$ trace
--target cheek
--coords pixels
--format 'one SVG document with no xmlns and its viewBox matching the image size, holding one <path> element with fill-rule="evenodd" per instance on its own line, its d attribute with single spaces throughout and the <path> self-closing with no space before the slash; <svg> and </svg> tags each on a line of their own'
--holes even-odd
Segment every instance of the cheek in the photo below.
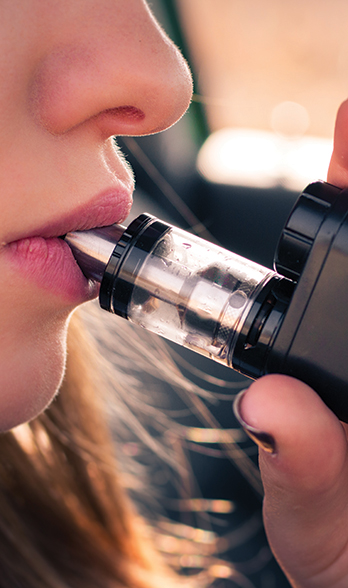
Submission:
<svg viewBox="0 0 348 588">
<path fill-rule="evenodd" d="M 59 388 L 64 373 L 66 350 L 66 321 L 61 320 L 42 325 L 41 330 L 37 325 L 29 333 L 15 339 L 13 331 L 8 337 L 2 335 L 0 342 L 0 431 L 5 431 L 24 422 L 31 420 L 44 410 L 52 400 Z"/>
<path fill-rule="evenodd" d="M 71 309 L 60 309 L 52 301 L 48 301 L 43 293 L 27 286 L 20 292 L 12 291 L 6 294 L 6 289 L 0 286 L 0 326 L 0 432 L 32 419 L 45 409 L 58 390 L 64 373 L 66 354 L 66 333 Z"/>
<path fill-rule="evenodd" d="M 12 349 L 11 355 L 4 353 L 0 362 L 0 432 L 8 430 L 22 423 L 32 420 L 48 406 L 58 390 L 64 373 L 65 359 L 65 347 L 63 334 L 53 333 L 51 339 L 47 337 L 33 339 L 29 337 L 25 340 L 17 342 L 16 347 Z"/>
</svg>

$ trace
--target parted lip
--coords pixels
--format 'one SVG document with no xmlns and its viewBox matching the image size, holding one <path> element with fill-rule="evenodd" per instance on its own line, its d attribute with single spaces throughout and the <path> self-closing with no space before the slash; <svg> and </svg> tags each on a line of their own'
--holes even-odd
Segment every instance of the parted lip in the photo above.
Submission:
<svg viewBox="0 0 348 588">
<path fill-rule="evenodd" d="M 64 236 L 68 232 L 88 230 L 94 228 L 107 226 L 124 221 L 129 214 L 132 202 L 132 192 L 125 189 L 113 188 L 100 194 L 88 202 L 76 207 L 67 214 L 60 218 L 56 219 L 26 233 L 16 235 L 8 241 L 8 244 L 24 239 L 35 237 L 41 237 L 47 239 Z"/>
</svg>

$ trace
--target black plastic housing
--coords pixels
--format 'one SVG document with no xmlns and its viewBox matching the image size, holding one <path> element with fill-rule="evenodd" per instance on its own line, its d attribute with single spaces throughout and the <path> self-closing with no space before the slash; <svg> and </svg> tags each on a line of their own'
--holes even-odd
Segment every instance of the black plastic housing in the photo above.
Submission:
<svg viewBox="0 0 348 588">
<path fill-rule="evenodd" d="M 100 289 L 99 300 L 100 304 L 103 309 L 116 314 L 124 318 L 128 318 L 127 307 L 132 294 L 134 283 L 134 279 L 152 247 L 168 229 L 168 225 L 158 220 L 154 219 L 150 215 L 142 214 L 133 221 L 124 232 L 121 238 L 116 245 L 105 270 Z"/>
<path fill-rule="evenodd" d="M 312 387 L 341 420 L 348 422 L 348 217 L 348 190 L 342 190 L 323 182 L 317 182 L 308 186 L 295 205 L 283 231 L 275 258 L 275 267 L 278 272 L 297 282 L 287 308 L 271 336 L 269 322 L 273 318 L 270 312 L 259 335 L 259 340 L 252 346 L 239 342 L 237 358 L 233 359 L 237 369 L 254 378 L 269 373 L 282 373 L 298 378 Z M 255 373 L 256 363 L 261 368 Z M 264 340 L 269 342 L 266 350 Z"/>
</svg>

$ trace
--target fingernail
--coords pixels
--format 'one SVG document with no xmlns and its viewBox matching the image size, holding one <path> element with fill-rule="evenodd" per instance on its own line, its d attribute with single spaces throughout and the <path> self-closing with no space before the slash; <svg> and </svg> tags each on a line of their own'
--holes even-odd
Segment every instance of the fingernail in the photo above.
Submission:
<svg viewBox="0 0 348 588">
<path fill-rule="evenodd" d="M 245 431 L 252 440 L 262 449 L 268 453 L 272 454 L 276 453 L 276 444 L 273 436 L 250 425 L 245 421 L 242 415 L 241 409 L 242 401 L 248 389 L 244 389 L 236 397 L 234 401 L 233 406 L 234 413 L 237 419 Z"/>
</svg>

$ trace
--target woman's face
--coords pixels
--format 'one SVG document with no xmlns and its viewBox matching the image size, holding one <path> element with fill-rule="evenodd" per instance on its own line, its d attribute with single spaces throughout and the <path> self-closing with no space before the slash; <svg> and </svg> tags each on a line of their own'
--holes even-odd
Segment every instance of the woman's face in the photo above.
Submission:
<svg viewBox="0 0 348 588">
<path fill-rule="evenodd" d="M 73 308 L 96 295 L 95 288 L 87 282 L 76 265 L 67 245 L 57 237 L 69 231 L 111 224 L 125 219 L 131 206 L 133 183 L 132 174 L 115 147 L 112 135 L 141 135 L 159 131 L 173 124 L 186 111 L 191 95 L 191 78 L 185 62 L 152 17 L 144 0 L 2 0 L 0 12 L 0 190 L 1 208 L 0 239 L 0 431 L 32 418 L 49 403 L 59 386 L 64 371 L 66 325 Z"/>
</svg>

